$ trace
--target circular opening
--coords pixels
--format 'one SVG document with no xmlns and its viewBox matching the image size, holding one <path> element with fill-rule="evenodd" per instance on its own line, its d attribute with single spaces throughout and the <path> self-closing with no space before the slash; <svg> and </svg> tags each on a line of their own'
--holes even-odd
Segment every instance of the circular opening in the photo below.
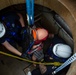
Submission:
<svg viewBox="0 0 76 75">
<path fill-rule="evenodd" d="M 70 29 L 65 21 L 65 20 L 62 19 L 62 17 L 59 17 L 61 16 L 54 11 L 46 7 L 39 5 L 35 4 L 35 13 L 34 17 L 35 21 L 35 25 L 38 27 L 42 27 L 48 30 L 49 34 L 52 34 L 50 33 L 55 34 L 62 38 L 65 42 L 65 43 L 69 45 L 72 49 L 72 51 L 74 47 L 73 43 L 74 45 L 73 40 L 72 34 L 70 30 Z M 21 13 L 22 14 L 25 21 L 25 24 L 28 25 L 27 21 L 26 12 L 25 4 L 16 4 L 18 5 L 13 5 L 3 9 L 0 11 L 0 15 L 6 14 L 7 13 L 11 11 L 16 11 Z M 56 74 L 57 75 L 62 75 L 60 74 L 65 75 L 68 70 L 70 66 L 69 64 L 68 66 L 63 69 Z M 44 44 L 46 45 L 47 47 L 48 45 L 47 46 L 48 43 L 48 42 Z M 60 60 L 62 60 L 61 57 Z M 73 51 L 72 52 L 73 54 Z"/>
</svg>

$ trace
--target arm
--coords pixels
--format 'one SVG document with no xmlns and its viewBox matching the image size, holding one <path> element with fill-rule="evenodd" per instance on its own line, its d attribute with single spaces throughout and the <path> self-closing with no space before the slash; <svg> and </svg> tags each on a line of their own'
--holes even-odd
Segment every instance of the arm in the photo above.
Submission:
<svg viewBox="0 0 76 75">
<path fill-rule="evenodd" d="M 26 27 L 25 26 L 24 20 L 21 14 L 19 12 L 18 15 L 20 17 L 19 21 L 20 21 L 22 27 Z"/>
<path fill-rule="evenodd" d="M 7 49 L 13 53 L 19 56 L 21 56 L 22 53 L 20 52 L 15 48 L 6 41 L 3 43 L 1 44 L 4 45 L 6 49 Z"/>
</svg>

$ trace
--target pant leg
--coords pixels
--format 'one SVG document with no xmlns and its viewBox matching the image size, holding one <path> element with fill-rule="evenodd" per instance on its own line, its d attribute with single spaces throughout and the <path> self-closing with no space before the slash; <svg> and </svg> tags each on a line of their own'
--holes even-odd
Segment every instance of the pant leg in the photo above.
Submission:
<svg viewBox="0 0 76 75">
<path fill-rule="evenodd" d="M 32 75 L 42 75 L 38 67 L 37 69 L 35 69 L 32 71 Z"/>
<path fill-rule="evenodd" d="M 53 70 L 52 67 L 53 66 L 47 66 L 47 71 L 42 75 L 52 75 Z"/>
</svg>

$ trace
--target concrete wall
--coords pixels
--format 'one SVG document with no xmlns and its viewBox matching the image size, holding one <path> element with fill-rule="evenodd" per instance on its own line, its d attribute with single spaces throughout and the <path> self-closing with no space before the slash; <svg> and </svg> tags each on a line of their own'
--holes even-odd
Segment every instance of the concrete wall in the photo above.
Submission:
<svg viewBox="0 0 76 75">
<path fill-rule="evenodd" d="M 56 11 L 66 22 L 69 26 L 71 30 L 74 40 L 74 52 L 76 52 L 76 32 L 75 34 L 76 30 L 76 14 L 75 16 L 76 10 L 76 0 L 35 0 L 35 3 L 45 6 L 51 8 L 51 9 Z M 2 9 L 8 6 L 15 4 L 23 3 L 26 1 L 24 0 L 0 0 L 0 9 Z M 68 72 L 67 71 L 67 75 L 76 75 L 76 70 L 75 72 L 76 68 L 75 64 L 76 66 L 76 60 L 71 66 Z"/>
</svg>

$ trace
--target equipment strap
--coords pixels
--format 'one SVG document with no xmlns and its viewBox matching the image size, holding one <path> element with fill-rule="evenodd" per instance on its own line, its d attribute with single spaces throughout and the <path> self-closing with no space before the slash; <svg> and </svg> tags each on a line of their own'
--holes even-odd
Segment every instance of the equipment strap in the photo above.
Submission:
<svg viewBox="0 0 76 75">
<path fill-rule="evenodd" d="M 37 47 L 29 51 L 28 54 L 31 54 L 38 50 L 40 48 L 38 48 L 41 44 L 41 43 L 35 46 L 37 46 Z"/>
<path fill-rule="evenodd" d="M 34 23 L 34 0 L 26 0 L 26 5 L 27 15 L 28 25 L 33 25 Z"/>
</svg>

